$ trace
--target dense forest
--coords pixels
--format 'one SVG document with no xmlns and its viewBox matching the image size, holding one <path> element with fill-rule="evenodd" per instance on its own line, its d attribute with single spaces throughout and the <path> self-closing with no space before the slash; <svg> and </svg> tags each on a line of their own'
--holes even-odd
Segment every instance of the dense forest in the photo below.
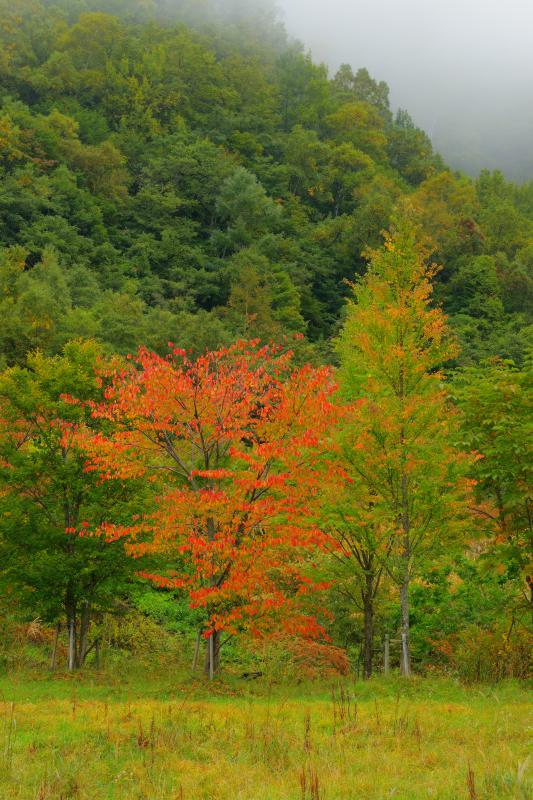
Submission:
<svg viewBox="0 0 533 800">
<path fill-rule="evenodd" d="M 0 654 L 11 663 L 19 628 L 33 621 L 49 644 L 67 628 L 70 668 L 97 657 L 100 648 L 168 647 L 179 636 L 198 652 L 202 633 L 207 636 L 206 671 L 218 670 L 219 632 L 228 632 L 226 662 L 262 671 L 267 637 L 279 647 L 277 658 L 344 671 L 349 663 L 369 676 L 382 662 L 382 641 L 390 635 L 392 663 L 405 671 L 443 668 L 477 679 L 527 674 L 532 594 L 531 428 L 533 320 L 533 182 L 518 186 L 487 170 L 475 180 L 449 169 L 405 110 L 391 113 L 388 86 L 344 64 L 334 76 L 287 36 L 268 3 L 0 0 L 0 511 Z M 188 541 L 172 542 L 177 530 L 206 530 Z"/>
</svg>

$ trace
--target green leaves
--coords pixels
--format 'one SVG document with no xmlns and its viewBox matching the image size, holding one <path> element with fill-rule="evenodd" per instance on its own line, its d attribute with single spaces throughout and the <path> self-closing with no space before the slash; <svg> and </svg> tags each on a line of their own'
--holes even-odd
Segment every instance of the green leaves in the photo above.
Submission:
<svg viewBox="0 0 533 800">
<path fill-rule="evenodd" d="M 2 580 L 17 588 L 24 605 L 30 612 L 49 622 L 57 620 L 70 603 L 71 610 L 86 600 L 95 608 L 111 608 L 116 596 L 131 576 L 133 568 L 121 544 L 103 547 L 100 539 L 89 536 L 109 512 L 118 520 L 129 520 L 133 512 L 132 499 L 141 502 L 145 492 L 137 485 L 128 489 L 123 485 L 104 485 L 85 470 L 86 456 L 75 444 L 72 434 L 81 426 L 95 427 L 89 408 L 81 402 L 74 404 L 65 396 L 70 394 L 82 401 L 96 401 L 102 396 L 102 382 L 96 378 L 95 370 L 102 357 L 101 348 L 93 342 L 71 341 L 64 349 L 62 355 L 50 358 L 38 352 L 31 354 L 26 368 L 15 366 L 0 375 L 0 401 L 1 415 L 0 438 L 0 512 L 2 516 L 2 535 L 0 541 L 3 567 Z"/>
<path fill-rule="evenodd" d="M 495 362 L 482 367 L 465 369 L 456 376 L 453 387 L 463 418 L 462 434 L 465 444 L 479 455 L 471 472 L 476 481 L 476 496 L 478 512 L 485 525 L 487 533 L 495 543 L 497 552 L 499 548 L 512 549 L 514 558 L 523 570 L 528 570 L 533 542 L 532 518 L 533 454 L 533 373 L 530 358 L 521 371 L 511 362 Z"/>
</svg>

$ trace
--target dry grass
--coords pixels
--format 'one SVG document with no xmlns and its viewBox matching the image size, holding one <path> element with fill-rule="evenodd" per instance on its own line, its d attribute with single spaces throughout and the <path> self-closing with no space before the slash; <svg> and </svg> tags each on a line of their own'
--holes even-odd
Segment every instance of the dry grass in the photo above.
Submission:
<svg viewBox="0 0 533 800">
<path fill-rule="evenodd" d="M 209 697 L 205 688 L 171 690 L 150 686 L 121 688 L 64 681 L 1 681 L 0 686 L 5 701 L 0 706 L 0 797 L 4 800 L 341 800 L 417 800 L 421 798 L 484 800 L 531 797 L 527 758 L 528 694 L 517 687 L 495 689 L 462 689 L 454 684 L 422 682 L 400 689 L 395 682 L 315 688 L 299 695 L 278 688 L 270 694 L 267 687 L 220 687 Z"/>
</svg>

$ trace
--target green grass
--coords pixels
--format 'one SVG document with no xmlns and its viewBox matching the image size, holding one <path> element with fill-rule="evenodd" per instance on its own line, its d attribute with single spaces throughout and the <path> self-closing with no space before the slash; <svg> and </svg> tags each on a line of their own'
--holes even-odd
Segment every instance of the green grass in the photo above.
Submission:
<svg viewBox="0 0 533 800">
<path fill-rule="evenodd" d="M 528 691 L 514 683 L 466 688 L 451 680 L 376 680 L 364 684 L 345 681 L 337 685 L 270 687 L 267 682 L 215 682 L 213 686 L 166 676 L 90 674 L 72 677 L 21 673 L 0 679 L 0 798 L 24 800 L 341 800 L 416 800 L 420 798 L 496 800 L 503 798 L 530 799 L 532 792 L 527 736 L 533 722 Z"/>
</svg>

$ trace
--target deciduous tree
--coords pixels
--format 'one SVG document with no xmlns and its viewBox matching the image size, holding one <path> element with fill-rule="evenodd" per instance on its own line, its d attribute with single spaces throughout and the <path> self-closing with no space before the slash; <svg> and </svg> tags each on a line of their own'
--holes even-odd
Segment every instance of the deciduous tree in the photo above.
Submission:
<svg viewBox="0 0 533 800">
<path fill-rule="evenodd" d="M 322 474 L 322 459 L 337 411 L 332 399 L 334 386 L 329 368 L 291 368 L 289 354 L 281 354 L 278 347 L 241 342 L 227 349 L 210 352 L 192 361 L 176 347 L 166 359 L 141 349 L 131 370 L 116 373 L 103 403 L 94 405 L 93 417 L 113 423 L 114 433 L 84 439 L 92 467 L 107 481 L 147 477 L 156 483 L 159 494 L 156 512 L 146 514 L 137 527 L 137 540 L 129 549 L 136 555 L 151 554 L 162 560 L 159 571 L 144 575 L 158 586 L 186 590 L 193 607 L 204 609 L 207 642 L 206 669 L 212 677 L 218 666 L 222 630 L 230 635 L 243 630 L 258 632 L 280 625 L 291 632 L 317 636 L 321 630 L 317 620 L 299 611 L 299 597 L 316 587 L 305 566 L 326 538 L 315 522 Z M 112 539 L 132 532 L 119 524 L 113 528 Z"/>
<path fill-rule="evenodd" d="M 0 377 L 0 511 L 2 515 L 1 576 L 4 583 L 17 588 L 22 607 L 46 623 L 59 623 L 65 619 L 69 637 L 69 670 L 82 666 L 90 648 L 89 633 L 94 612 L 111 610 L 133 572 L 132 559 L 125 553 L 123 540 L 106 547 L 101 534 L 108 519 L 125 524 L 132 514 L 132 499 L 140 500 L 143 489 L 123 481 L 107 484 L 85 470 L 86 456 L 77 443 L 76 432 L 88 424 L 94 431 L 101 423 L 93 418 L 85 405 L 74 406 L 61 397 L 66 390 L 94 403 L 102 394 L 101 382 L 95 376 L 96 363 L 100 356 L 99 347 L 93 342 L 70 342 L 61 356 L 49 358 L 37 353 L 28 358 L 27 368 L 15 367 L 6 370 Z"/>
<path fill-rule="evenodd" d="M 456 425 L 454 413 L 448 401 L 441 366 L 455 354 L 455 346 L 448 333 L 443 312 L 431 306 L 432 280 L 437 268 L 428 263 L 429 249 L 419 238 L 417 230 L 407 217 L 399 220 L 396 229 L 386 234 L 383 248 L 369 253 L 369 268 L 366 276 L 355 284 L 344 327 L 337 342 L 337 349 L 341 362 L 339 377 L 345 395 L 356 403 L 352 423 L 352 446 L 349 458 L 351 470 L 366 496 L 367 525 L 395 538 L 385 567 L 400 587 L 401 627 L 404 645 L 403 670 L 408 675 L 411 670 L 409 643 L 409 585 L 422 553 L 436 552 L 449 539 L 453 521 L 461 509 L 463 484 L 460 478 L 462 458 L 453 446 L 452 433 Z"/>
<path fill-rule="evenodd" d="M 476 482 L 476 494 L 473 509 L 485 522 L 492 546 L 488 554 L 495 568 L 519 579 L 526 607 L 533 611 L 533 568 L 531 555 L 533 551 L 533 448 L 532 444 L 533 380 L 533 365 L 529 358 L 521 371 L 511 362 L 496 361 L 492 364 L 463 370 L 454 380 L 454 392 L 463 415 L 462 438 L 464 446 L 478 453 L 472 472 Z"/>
</svg>

